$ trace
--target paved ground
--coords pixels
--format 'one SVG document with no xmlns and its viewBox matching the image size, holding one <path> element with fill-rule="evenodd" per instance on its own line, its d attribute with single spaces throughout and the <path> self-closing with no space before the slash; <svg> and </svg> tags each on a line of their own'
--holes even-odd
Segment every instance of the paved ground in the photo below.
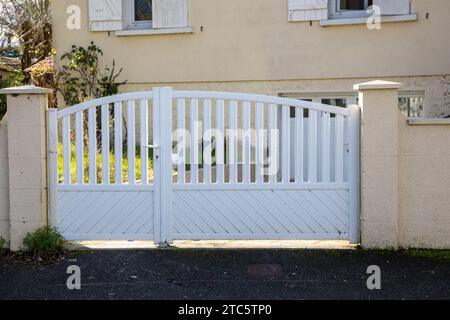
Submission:
<svg viewBox="0 0 450 320">
<path fill-rule="evenodd" d="M 450 299 L 450 262 L 409 256 L 399 253 L 373 252 L 363 252 L 359 250 L 248 249 L 168 249 L 164 250 L 121 250 L 77 252 L 52 265 L 44 266 L 32 266 L 0 260 L 0 299 L 6 299 L 432 299 Z M 66 286 L 66 270 L 69 265 L 78 265 L 81 269 L 82 290 L 69 291 Z M 366 286 L 366 268 L 371 265 L 378 265 L 381 269 L 381 290 L 368 290 Z"/>
</svg>

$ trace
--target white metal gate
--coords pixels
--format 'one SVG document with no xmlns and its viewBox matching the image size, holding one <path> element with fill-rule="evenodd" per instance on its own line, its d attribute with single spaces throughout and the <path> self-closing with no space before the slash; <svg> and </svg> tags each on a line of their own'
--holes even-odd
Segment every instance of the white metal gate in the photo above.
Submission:
<svg viewBox="0 0 450 320">
<path fill-rule="evenodd" d="M 150 92 L 127 93 L 86 102 L 60 111 L 49 110 L 50 212 L 52 225 L 58 228 L 67 240 L 153 240 L 158 243 L 170 243 L 174 240 L 185 239 L 347 239 L 354 243 L 359 241 L 359 107 L 355 105 L 347 109 L 299 100 L 259 95 L 221 92 L 174 91 L 170 88 L 155 88 Z"/>
</svg>

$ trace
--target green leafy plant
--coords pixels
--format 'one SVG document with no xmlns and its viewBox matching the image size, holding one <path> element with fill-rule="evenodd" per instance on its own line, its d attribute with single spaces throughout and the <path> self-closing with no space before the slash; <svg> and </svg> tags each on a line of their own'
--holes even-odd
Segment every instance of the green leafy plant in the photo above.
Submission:
<svg viewBox="0 0 450 320">
<path fill-rule="evenodd" d="M 4 238 L 0 236 L 0 256 L 4 254 L 6 250 L 6 246 L 7 242 Z"/>
<path fill-rule="evenodd" d="M 118 93 L 119 86 L 125 84 L 126 81 L 119 82 L 118 79 L 124 69 L 122 67 L 116 72 L 116 65 L 114 59 L 110 68 L 107 64 L 104 68 L 100 67 L 100 59 L 103 55 L 103 51 L 92 42 L 88 47 L 72 46 L 71 50 L 62 55 L 61 59 L 64 63 L 58 73 L 56 79 L 58 90 L 61 94 L 67 106 L 69 106 L 93 99 L 116 94 Z"/>
<path fill-rule="evenodd" d="M 64 240 L 62 236 L 57 229 L 52 228 L 48 226 L 45 226 L 33 232 L 27 234 L 23 242 L 25 247 L 27 251 L 31 253 L 35 256 L 42 257 L 47 257 L 56 256 L 62 254 L 64 250 Z"/>
<path fill-rule="evenodd" d="M 127 81 L 118 81 L 123 69 L 116 70 L 116 65 L 113 59 L 111 68 L 107 65 L 101 68 L 100 58 L 103 56 L 103 51 L 92 42 L 88 47 L 76 46 L 74 44 L 69 52 L 64 53 L 61 57 L 63 64 L 56 77 L 56 82 L 57 90 L 61 95 L 66 105 L 70 106 L 94 99 L 117 94 L 120 86 L 125 84 Z M 96 126 L 97 137 L 100 138 L 101 132 L 101 116 L 97 113 Z M 114 121 L 123 121 L 125 133 L 127 132 L 127 126 L 124 118 L 120 119 L 111 119 Z M 84 115 L 86 122 L 84 120 L 85 132 L 88 132 L 86 114 Z M 87 136 L 85 133 L 84 140 L 87 142 Z M 113 108 L 109 108 L 111 113 Z"/>
<path fill-rule="evenodd" d="M 23 85 L 25 76 L 22 72 L 13 72 L 9 79 L 4 80 L 0 80 L 0 88 L 3 88 L 12 87 Z M 6 113 L 7 109 L 7 106 L 6 95 L 0 95 L 0 120 L 3 118 Z"/>
</svg>

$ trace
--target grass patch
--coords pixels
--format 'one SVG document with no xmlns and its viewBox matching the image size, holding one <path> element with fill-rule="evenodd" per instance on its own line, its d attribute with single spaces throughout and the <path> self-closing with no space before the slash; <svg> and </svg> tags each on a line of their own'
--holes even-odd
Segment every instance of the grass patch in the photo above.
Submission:
<svg viewBox="0 0 450 320">
<path fill-rule="evenodd" d="M 70 183 L 75 184 L 77 181 L 77 169 L 76 146 L 73 142 L 71 145 L 70 174 Z M 127 151 L 127 146 L 123 145 L 122 164 L 122 175 L 124 183 L 129 182 L 128 175 L 128 169 L 129 167 Z M 89 183 L 89 154 L 87 148 L 84 148 L 83 163 L 83 183 Z M 63 147 L 61 143 L 58 144 L 58 180 L 61 184 L 63 181 Z M 96 157 L 96 161 L 97 183 L 102 183 L 104 178 L 102 172 L 102 157 L 101 150 L 98 150 Z M 135 158 L 135 169 L 136 181 L 140 181 L 142 177 L 141 170 L 141 156 L 139 151 L 139 147 L 136 147 Z M 112 150 L 109 154 L 109 166 L 110 168 L 109 183 L 115 183 L 115 156 Z M 149 150 L 148 163 L 148 176 L 153 178 L 153 158 L 151 152 L 153 150 Z"/>
<path fill-rule="evenodd" d="M 433 260 L 446 261 L 450 262 L 450 250 L 426 249 L 366 249 L 360 249 L 354 250 L 324 250 L 323 252 L 327 254 L 335 256 L 352 255 L 361 256 L 370 255 L 374 255 L 386 257 L 386 258 L 396 256 L 404 256 L 425 259 Z"/>
<path fill-rule="evenodd" d="M 445 261 L 450 262 L 450 250 L 445 250 L 425 249 L 406 249 L 401 251 L 403 254 L 411 257 L 427 259 L 434 260 Z"/>
</svg>

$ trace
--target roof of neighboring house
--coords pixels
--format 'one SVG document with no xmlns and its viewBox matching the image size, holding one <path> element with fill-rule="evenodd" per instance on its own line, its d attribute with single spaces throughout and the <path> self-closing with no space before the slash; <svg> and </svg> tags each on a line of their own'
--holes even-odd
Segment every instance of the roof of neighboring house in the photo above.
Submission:
<svg viewBox="0 0 450 320">
<path fill-rule="evenodd" d="M 49 73 L 53 73 L 55 68 L 55 64 L 54 57 L 52 56 L 48 56 L 48 57 L 36 63 L 23 71 L 27 72 L 31 72 L 38 71 L 41 73 L 47 74 Z"/>
<path fill-rule="evenodd" d="M 8 72 L 12 72 L 20 70 L 20 60 L 17 58 L 12 58 L 0 56 L 0 70 Z"/>
</svg>

